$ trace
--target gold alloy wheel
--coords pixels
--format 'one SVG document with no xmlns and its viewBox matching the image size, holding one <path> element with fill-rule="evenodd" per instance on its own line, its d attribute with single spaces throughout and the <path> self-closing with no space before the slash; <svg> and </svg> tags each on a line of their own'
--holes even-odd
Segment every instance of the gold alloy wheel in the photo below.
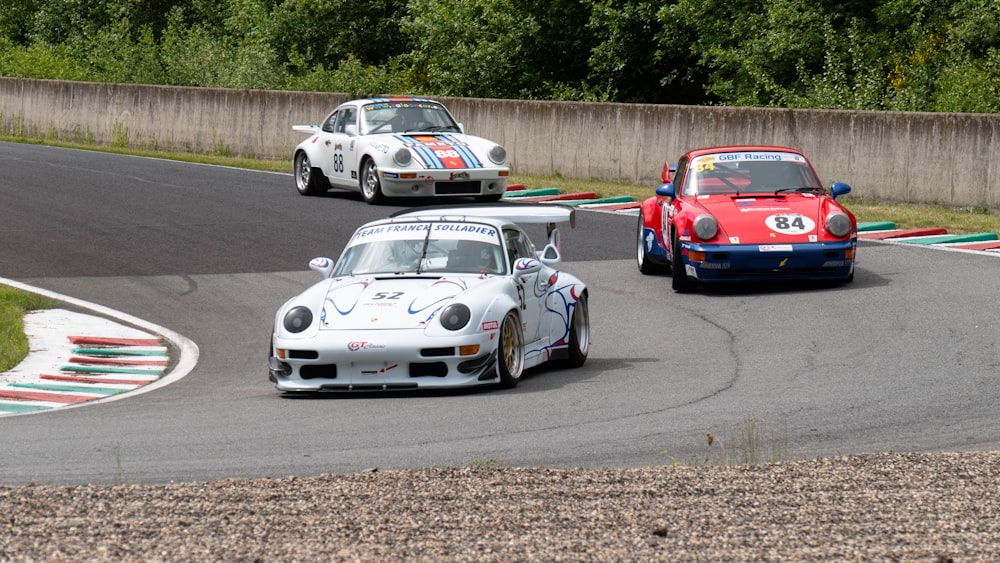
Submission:
<svg viewBox="0 0 1000 563">
<path fill-rule="evenodd" d="M 498 369 L 502 385 L 512 387 L 517 384 L 522 374 L 524 362 L 523 334 L 517 316 L 513 311 L 506 315 L 501 326 L 499 348 L 499 361 Z"/>
</svg>

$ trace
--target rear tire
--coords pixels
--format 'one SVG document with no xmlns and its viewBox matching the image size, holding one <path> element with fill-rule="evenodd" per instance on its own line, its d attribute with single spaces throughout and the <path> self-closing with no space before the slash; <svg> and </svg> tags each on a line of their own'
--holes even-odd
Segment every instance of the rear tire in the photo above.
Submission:
<svg viewBox="0 0 1000 563">
<path fill-rule="evenodd" d="M 308 196 L 314 196 L 323 194 L 331 187 L 328 180 L 320 168 L 311 167 L 311 162 L 308 156 L 304 151 L 300 151 L 295 155 L 293 171 L 297 190 L 301 195 Z"/>
<path fill-rule="evenodd" d="M 639 215 L 637 229 L 637 265 L 640 272 L 645 275 L 652 275 L 665 273 L 668 269 L 666 265 L 652 262 L 647 252 L 644 238 L 644 221 L 641 212 Z"/>
<path fill-rule="evenodd" d="M 588 295 L 585 291 L 577 301 L 574 307 L 569 337 L 568 357 L 565 365 L 575 368 L 583 366 L 589 353 L 590 335 L 590 322 L 588 300 Z"/>
<path fill-rule="evenodd" d="M 501 324 L 499 335 L 497 368 L 500 379 L 500 386 L 508 388 L 514 388 L 520 380 L 523 372 L 524 362 L 524 347 L 523 334 L 517 314 L 512 311 L 506 315 Z"/>
</svg>

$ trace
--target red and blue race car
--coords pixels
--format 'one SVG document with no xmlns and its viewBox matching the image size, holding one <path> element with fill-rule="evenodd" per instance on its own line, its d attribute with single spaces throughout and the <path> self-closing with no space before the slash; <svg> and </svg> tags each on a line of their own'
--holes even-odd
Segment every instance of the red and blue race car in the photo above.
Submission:
<svg viewBox="0 0 1000 563">
<path fill-rule="evenodd" d="M 852 189 L 846 183 L 834 182 L 828 193 L 822 186 L 812 165 L 802 152 L 791 148 L 764 146 L 728 146 L 693 150 L 683 155 L 675 166 L 666 163 L 656 195 L 643 201 L 637 227 L 637 259 L 640 272 L 650 274 L 671 272 L 673 290 L 688 291 L 696 288 L 699 282 L 766 280 L 834 280 L 848 283 L 853 279 L 857 238 L 857 223 L 854 215 L 834 200 Z"/>
</svg>

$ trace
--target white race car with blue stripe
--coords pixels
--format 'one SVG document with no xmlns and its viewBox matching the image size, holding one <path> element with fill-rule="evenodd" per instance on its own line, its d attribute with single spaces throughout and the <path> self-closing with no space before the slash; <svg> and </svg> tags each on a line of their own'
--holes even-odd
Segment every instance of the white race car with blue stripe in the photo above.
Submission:
<svg viewBox="0 0 1000 563">
<path fill-rule="evenodd" d="M 280 307 L 275 316 L 269 355 L 269 378 L 284 393 L 308 392 L 437 389 L 486 385 L 515 386 L 526 369 L 556 360 L 572 368 L 584 365 L 590 347 L 590 325 L 587 287 L 580 279 L 556 268 L 561 259 L 557 223 L 573 222 L 574 210 L 566 206 L 492 204 L 487 206 L 433 207 L 398 213 L 389 218 L 365 224 L 356 231 L 337 261 L 316 257 L 309 265 L 324 278 Z M 538 252 L 519 224 L 538 223 L 547 225 L 548 240 L 544 249 Z"/>
<path fill-rule="evenodd" d="M 509 175 L 506 151 L 502 146 L 483 138 L 464 134 L 463 128 L 440 102 L 421 98 L 370 98 L 350 101 L 340 105 L 318 125 L 294 125 L 294 130 L 309 134 L 308 138 L 296 147 L 293 158 L 296 187 L 302 195 L 319 195 L 332 188 L 358 191 L 368 203 L 377 203 L 387 197 L 474 197 L 483 201 L 495 201 L 501 198 L 506 188 Z"/>
</svg>

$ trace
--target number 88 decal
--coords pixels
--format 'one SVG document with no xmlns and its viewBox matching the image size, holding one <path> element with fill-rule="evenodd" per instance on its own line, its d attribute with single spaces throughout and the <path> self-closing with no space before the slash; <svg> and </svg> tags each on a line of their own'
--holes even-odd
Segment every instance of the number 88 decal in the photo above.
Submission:
<svg viewBox="0 0 1000 563">
<path fill-rule="evenodd" d="M 765 221 L 766 225 L 773 231 L 784 234 L 795 235 L 809 233 L 815 231 L 815 222 L 811 219 L 803 215 L 795 214 L 777 214 L 766 217 Z"/>
</svg>

